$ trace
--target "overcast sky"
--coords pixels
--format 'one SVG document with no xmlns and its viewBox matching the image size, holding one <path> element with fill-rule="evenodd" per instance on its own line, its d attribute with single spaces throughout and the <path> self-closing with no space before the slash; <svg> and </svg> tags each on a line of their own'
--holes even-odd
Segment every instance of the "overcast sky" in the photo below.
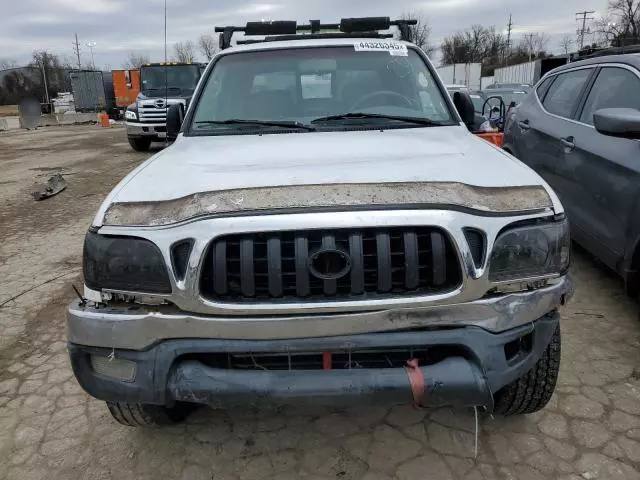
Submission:
<svg viewBox="0 0 640 480">
<path fill-rule="evenodd" d="M 201 34 L 213 34 L 213 27 L 228 24 L 242 24 L 247 21 L 266 19 L 297 20 L 320 19 L 327 22 L 336 21 L 342 17 L 365 16 L 398 16 L 411 10 L 429 18 L 432 29 L 431 43 L 438 45 L 443 37 L 476 23 L 506 29 L 510 12 L 513 16 L 515 43 L 526 32 L 546 32 L 551 38 L 549 50 L 560 53 L 559 40 L 565 34 L 575 36 L 578 25 L 574 13 L 583 10 L 596 10 L 596 17 L 605 13 L 608 0 L 319 0 L 270 0 L 260 1 L 232 0 L 168 0 L 168 33 L 169 55 L 175 42 L 183 40 L 196 40 Z M 72 41 L 76 32 L 80 40 L 83 63 L 90 61 L 90 50 L 86 43 L 95 42 L 95 62 L 98 67 L 120 68 L 128 53 L 133 51 L 150 55 L 153 61 L 163 60 L 163 0 L 3 0 L 2 15 L 0 22 L 0 59 L 12 59 L 21 64 L 28 62 L 32 51 L 36 49 L 46 49 L 63 57 L 73 55 Z"/>
</svg>

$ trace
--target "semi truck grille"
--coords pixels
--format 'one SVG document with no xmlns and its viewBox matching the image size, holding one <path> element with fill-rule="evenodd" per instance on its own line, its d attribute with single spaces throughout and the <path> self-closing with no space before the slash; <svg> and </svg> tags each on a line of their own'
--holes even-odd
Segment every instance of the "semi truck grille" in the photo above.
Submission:
<svg viewBox="0 0 640 480">
<path fill-rule="evenodd" d="M 257 233 L 219 237 L 207 248 L 200 283 L 201 293 L 206 299 L 237 302 L 248 301 L 280 301 L 288 299 L 327 300 L 343 300 L 412 294 L 417 295 L 442 293 L 456 288 L 461 282 L 461 270 L 456 252 L 447 235 L 440 228 L 343 229 L 336 230 Z"/>
<path fill-rule="evenodd" d="M 158 108 L 152 105 L 147 107 L 146 105 L 139 107 L 139 116 L 140 122 L 147 123 L 166 123 L 166 116 L 167 108 Z"/>
</svg>

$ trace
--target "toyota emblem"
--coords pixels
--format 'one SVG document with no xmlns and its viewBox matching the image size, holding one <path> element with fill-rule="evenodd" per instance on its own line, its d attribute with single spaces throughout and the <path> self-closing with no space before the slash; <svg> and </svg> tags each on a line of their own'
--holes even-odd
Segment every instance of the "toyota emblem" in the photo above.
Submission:
<svg viewBox="0 0 640 480">
<path fill-rule="evenodd" d="M 315 277 L 322 280 L 337 280 L 342 278 L 348 274 L 351 268 L 351 259 L 349 255 L 345 250 L 338 248 L 321 248 L 311 253 L 309 257 L 309 272 Z"/>
</svg>

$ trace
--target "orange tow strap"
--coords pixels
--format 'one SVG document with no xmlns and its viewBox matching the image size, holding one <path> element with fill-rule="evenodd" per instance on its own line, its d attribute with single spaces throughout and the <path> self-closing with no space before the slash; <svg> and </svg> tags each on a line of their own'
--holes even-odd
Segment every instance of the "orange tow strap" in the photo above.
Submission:
<svg viewBox="0 0 640 480">
<path fill-rule="evenodd" d="M 410 382 L 414 404 L 414 407 L 420 409 L 425 408 L 422 404 L 422 400 L 424 396 L 426 387 L 426 381 L 422 372 L 419 366 L 419 363 L 417 359 L 411 359 L 407 361 L 407 365 L 404 367 Z"/>
</svg>

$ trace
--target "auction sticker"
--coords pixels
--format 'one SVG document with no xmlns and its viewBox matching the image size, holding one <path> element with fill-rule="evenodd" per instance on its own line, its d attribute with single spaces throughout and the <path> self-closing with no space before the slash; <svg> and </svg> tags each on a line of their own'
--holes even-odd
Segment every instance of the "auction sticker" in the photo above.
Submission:
<svg viewBox="0 0 640 480">
<path fill-rule="evenodd" d="M 362 41 L 354 44 L 354 46 L 356 51 L 380 51 L 389 52 L 393 56 L 408 56 L 408 50 L 405 44 L 392 42 L 378 41 Z"/>
</svg>

